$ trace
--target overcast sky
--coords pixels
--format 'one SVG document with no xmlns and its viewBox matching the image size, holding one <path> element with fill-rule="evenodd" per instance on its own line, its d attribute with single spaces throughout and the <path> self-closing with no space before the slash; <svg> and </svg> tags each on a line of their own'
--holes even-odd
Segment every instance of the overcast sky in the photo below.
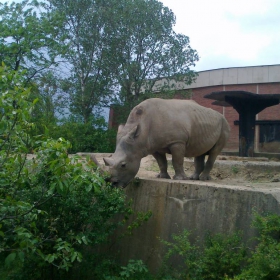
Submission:
<svg viewBox="0 0 280 280">
<path fill-rule="evenodd" d="M 176 16 L 176 21 L 175 32 L 189 36 L 191 47 L 197 50 L 200 57 L 199 61 L 196 65 L 195 70 L 199 71 L 212 69 L 245 66 L 265 65 L 280 64 L 280 0 L 160 0 L 163 4 L 171 9 Z"/>
</svg>

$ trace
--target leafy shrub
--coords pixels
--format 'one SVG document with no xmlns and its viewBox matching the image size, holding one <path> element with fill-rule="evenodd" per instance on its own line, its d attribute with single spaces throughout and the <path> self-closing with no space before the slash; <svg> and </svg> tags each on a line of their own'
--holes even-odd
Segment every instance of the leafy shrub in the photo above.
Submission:
<svg viewBox="0 0 280 280">
<path fill-rule="evenodd" d="M 208 235 L 202 247 L 197 244 L 192 245 L 189 239 L 190 233 L 185 230 L 180 234 L 172 236 L 173 242 L 162 241 L 168 248 L 165 258 L 165 265 L 162 271 L 159 279 L 187 279 L 196 280 L 225 279 L 226 276 L 232 276 L 237 275 L 240 273 L 242 265 L 246 258 L 246 249 L 242 243 L 240 234 L 234 234 L 227 236 L 219 234 L 214 236 Z M 172 256 L 182 260 L 184 265 L 180 267 L 171 267 L 168 263 Z"/>
<path fill-rule="evenodd" d="M 225 276 L 230 277 L 237 275 L 241 272 L 242 267 L 246 260 L 247 256 L 247 252 L 246 248 L 242 242 L 241 237 L 241 233 L 235 233 L 237 234 L 225 235 L 219 234 L 212 236 L 208 236 L 206 240 L 200 267 L 201 271 L 202 279 L 208 280 L 209 279 L 221 280 L 225 278 Z"/>
<path fill-rule="evenodd" d="M 123 266 L 122 265 L 121 270 L 118 274 L 118 276 L 104 276 L 104 280 L 131 280 L 129 279 L 138 280 L 150 280 L 154 279 L 150 273 L 149 273 L 147 268 L 145 264 L 144 264 L 142 260 L 129 260 L 128 264 L 127 266 Z"/>
<path fill-rule="evenodd" d="M 185 229 L 181 234 L 176 235 L 172 235 L 173 242 L 161 240 L 162 243 L 166 245 L 167 251 L 164 257 L 164 263 L 160 277 L 165 279 L 166 275 L 173 276 L 169 279 L 184 279 L 194 275 L 196 272 L 196 264 L 197 266 L 196 260 L 198 259 L 197 255 L 199 254 L 197 246 L 191 244 L 189 237 L 190 233 Z M 170 266 L 169 261 L 175 257 L 179 258 L 182 261 L 184 265 L 179 267 L 174 267 Z"/>
<path fill-rule="evenodd" d="M 83 263 L 83 256 L 96 256 L 92 261 L 98 260 L 99 249 L 98 245 L 105 243 L 116 227 L 123 225 L 127 220 L 132 211 L 130 206 L 127 202 L 123 190 L 111 188 L 97 172 L 93 172 L 94 165 L 91 161 L 81 162 L 78 157 L 69 157 L 68 152 L 71 147 L 71 143 L 61 138 L 55 140 L 51 139 L 39 140 L 30 136 L 32 125 L 29 121 L 30 113 L 35 102 L 28 101 L 30 91 L 21 86 L 21 73 L 8 70 L 4 65 L 0 69 L 0 197 L 0 279 L 72 279 L 76 279 L 81 275 L 89 275 L 89 268 L 80 272 L 80 267 L 84 268 Z M 116 214 L 121 214 L 125 217 L 119 222 L 113 221 Z M 31 159 L 27 154 L 31 148 L 35 152 Z"/>
<path fill-rule="evenodd" d="M 261 216 L 262 215 L 255 214 L 255 218 L 253 224 L 254 227 L 259 230 L 259 237 L 257 237 L 258 244 L 252 254 L 248 261 L 248 266 L 245 267 L 242 273 L 238 276 L 233 279 L 240 280 L 269 280 L 280 279 L 280 216 L 276 214 L 265 215 Z"/>
<path fill-rule="evenodd" d="M 203 280 L 213 279 L 230 280 L 275 280 L 280 278 L 280 216 L 275 214 L 260 215 L 256 213 L 252 224 L 259 232 L 259 236 L 256 238 L 258 242 L 257 246 L 253 249 L 249 250 L 242 242 L 241 233 L 232 234 L 227 236 L 219 234 L 212 236 L 208 234 L 203 246 L 192 245 L 189 240 L 189 231 L 184 231 L 178 235 L 173 235 L 173 242 L 162 241 L 167 247 L 167 251 L 165 259 L 165 265 L 157 279 L 180 279 Z M 168 261 L 174 256 L 183 260 L 184 265 L 181 267 L 171 267 Z"/>
</svg>

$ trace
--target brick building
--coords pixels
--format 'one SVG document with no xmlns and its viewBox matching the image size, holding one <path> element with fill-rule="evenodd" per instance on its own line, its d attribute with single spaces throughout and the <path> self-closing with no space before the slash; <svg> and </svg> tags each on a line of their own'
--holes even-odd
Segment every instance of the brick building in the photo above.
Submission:
<svg viewBox="0 0 280 280">
<path fill-rule="evenodd" d="M 239 90 L 246 91 L 257 94 L 280 94 L 280 65 L 271 65 L 269 66 L 239 67 L 210 70 L 198 72 L 197 78 L 195 82 L 188 86 L 178 83 L 176 87 L 179 91 L 190 91 L 190 98 L 201 105 L 214 109 L 223 114 L 229 122 L 231 129 L 230 137 L 225 150 L 232 151 L 237 151 L 239 146 L 239 128 L 238 124 L 239 116 L 237 112 L 231 107 L 225 107 L 213 105 L 213 100 L 204 98 L 205 95 L 218 91 L 235 91 Z M 256 116 L 255 139 L 255 152 L 265 152 L 280 153 L 280 104 L 266 108 Z M 111 110 L 109 124 L 113 122 L 113 113 Z"/>
</svg>

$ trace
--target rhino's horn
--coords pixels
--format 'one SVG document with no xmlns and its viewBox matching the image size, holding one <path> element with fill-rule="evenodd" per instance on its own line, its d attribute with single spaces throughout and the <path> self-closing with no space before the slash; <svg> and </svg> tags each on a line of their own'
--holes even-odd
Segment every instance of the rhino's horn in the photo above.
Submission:
<svg viewBox="0 0 280 280">
<path fill-rule="evenodd" d="M 92 161 L 99 167 L 100 167 L 100 163 L 99 163 L 94 155 L 95 154 L 90 154 L 90 156 L 89 156 L 91 161 Z"/>
<path fill-rule="evenodd" d="M 100 167 L 100 164 L 97 160 L 94 154 L 92 153 L 77 153 L 77 155 L 81 157 L 85 157 L 89 156 L 89 159 L 93 162 L 99 167 Z"/>
<path fill-rule="evenodd" d="M 108 158 L 103 158 L 104 162 L 106 166 L 111 166 L 115 163 L 114 162 L 111 158 L 106 157 Z"/>
<path fill-rule="evenodd" d="M 89 157 L 90 157 L 90 160 L 94 162 L 99 168 L 100 173 L 103 174 L 103 175 L 108 173 L 109 171 L 108 167 L 105 166 L 100 164 L 97 160 L 94 154 L 91 153 Z"/>
</svg>

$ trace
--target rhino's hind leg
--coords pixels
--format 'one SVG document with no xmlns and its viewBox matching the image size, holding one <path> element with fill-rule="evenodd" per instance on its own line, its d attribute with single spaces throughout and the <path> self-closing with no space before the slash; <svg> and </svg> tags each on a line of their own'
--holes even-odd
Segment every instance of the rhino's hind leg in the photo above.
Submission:
<svg viewBox="0 0 280 280">
<path fill-rule="evenodd" d="M 213 148 L 209 151 L 209 155 L 204 167 L 203 172 L 200 174 L 199 179 L 200 180 L 206 181 L 207 180 L 211 180 L 211 176 L 209 175 L 211 170 L 212 170 L 214 163 L 217 157 L 221 150 L 221 149 L 217 148 L 219 147 L 214 146 L 214 148 Z"/>
<path fill-rule="evenodd" d="M 160 170 L 160 172 L 157 176 L 157 178 L 162 178 L 171 179 L 167 171 L 168 164 L 167 163 L 166 155 L 161 153 L 155 152 L 153 155 L 157 162 Z"/>
<path fill-rule="evenodd" d="M 218 154 L 210 153 L 209 152 L 208 160 L 207 160 L 203 171 L 199 177 L 199 179 L 204 181 L 209 180 L 211 180 L 211 176 L 209 174 L 213 167 L 215 161 Z"/>
<path fill-rule="evenodd" d="M 211 178 L 209 174 L 213 167 L 215 161 L 217 157 L 222 150 L 225 145 L 228 138 L 228 130 L 224 130 L 221 134 L 220 138 L 219 139 L 213 148 L 209 151 L 209 155 L 203 171 L 199 177 L 200 180 L 210 180 Z"/>
<path fill-rule="evenodd" d="M 185 148 L 185 144 L 177 143 L 172 145 L 169 148 L 171 152 L 172 156 L 172 162 L 175 172 L 175 176 L 174 174 L 173 179 L 178 180 L 187 180 L 188 178 L 185 173 L 184 170 L 184 162 Z"/>
<path fill-rule="evenodd" d="M 205 154 L 202 155 L 197 157 L 195 157 L 194 162 L 195 170 L 194 172 L 190 177 L 191 180 L 199 180 L 199 176 L 204 169 L 204 166 Z"/>
</svg>

